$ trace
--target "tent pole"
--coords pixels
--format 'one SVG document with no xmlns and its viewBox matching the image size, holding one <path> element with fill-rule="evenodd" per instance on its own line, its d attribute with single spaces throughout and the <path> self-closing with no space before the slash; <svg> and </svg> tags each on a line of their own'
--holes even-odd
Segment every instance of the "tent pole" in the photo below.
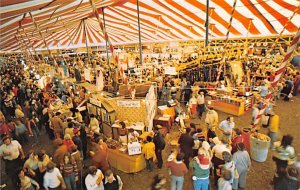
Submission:
<svg viewBox="0 0 300 190">
<path fill-rule="evenodd" d="M 106 49 L 107 59 L 107 63 L 109 66 L 110 62 L 108 50 L 108 43 L 109 42 L 105 41 L 106 45 Z M 106 25 L 105 18 L 104 7 L 102 7 L 103 22 L 103 24 L 106 31 Z"/>
<path fill-rule="evenodd" d="M 40 59 L 37 52 L 36 51 L 33 45 L 33 43 L 31 43 L 31 41 L 27 35 L 24 29 L 25 28 L 22 28 L 25 36 L 30 43 L 32 49 L 38 60 L 39 62 L 40 60 Z M 43 61 L 44 61 L 44 60 L 43 59 Z"/>
<path fill-rule="evenodd" d="M 139 4 L 139 0 L 137 0 L 136 3 L 137 3 L 137 7 L 138 19 L 138 25 L 139 39 L 139 45 L 140 59 L 140 65 L 142 65 L 142 48 L 141 35 L 140 20 Z"/>
<path fill-rule="evenodd" d="M 236 4 L 237 2 L 237 0 L 234 0 L 234 3 L 233 3 L 231 15 L 227 29 L 226 37 L 225 39 L 223 48 L 221 58 L 220 65 L 218 69 L 218 73 L 216 82 L 217 81 L 219 81 L 221 74 L 223 66 L 224 66 L 224 72 L 223 74 L 225 77 L 226 73 L 226 50 L 228 45 L 228 41 L 229 37 L 230 29 L 232 26 L 232 21 L 234 16 Z"/>
<path fill-rule="evenodd" d="M 35 19 L 31 12 L 29 12 L 31 18 L 33 23 L 34 23 L 35 26 L 38 32 L 42 39 L 45 46 L 48 51 L 50 57 L 53 61 L 55 66 L 58 67 L 57 63 L 51 51 L 50 50 L 44 37 L 42 34 L 42 33 L 39 28 L 38 24 L 37 24 Z"/>
<path fill-rule="evenodd" d="M 86 48 L 88 60 L 89 60 L 89 56 L 88 43 L 87 35 L 86 26 L 86 21 L 85 23 L 86 19 L 83 19 L 83 24 L 82 22 L 83 26 L 84 32 L 86 43 Z"/>
<path fill-rule="evenodd" d="M 205 24 L 206 28 L 205 39 L 205 48 L 208 44 L 208 40 L 209 28 L 209 0 L 207 0 L 206 3 L 206 20 Z"/>
</svg>

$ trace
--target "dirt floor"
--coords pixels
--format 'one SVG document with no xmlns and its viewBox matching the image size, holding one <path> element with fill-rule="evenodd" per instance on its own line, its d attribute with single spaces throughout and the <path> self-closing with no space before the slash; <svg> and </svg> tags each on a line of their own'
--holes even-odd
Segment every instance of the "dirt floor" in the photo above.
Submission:
<svg viewBox="0 0 300 190">
<path fill-rule="evenodd" d="M 293 101 L 287 102 L 281 101 L 281 100 L 276 103 L 276 107 L 274 107 L 274 111 L 280 116 L 281 130 L 281 136 L 284 134 L 290 134 L 294 136 L 294 141 L 293 145 L 296 149 L 296 153 L 299 153 L 300 149 L 300 132 L 299 128 L 300 122 L 299 118 L 300 98 L 294 97 Z M 247 185 L 246 189 L 250 190 L 255 189 L 263 190 L 274 189 L 269 184 L 271 180 L 274 173 L 275 167 L 274 163 L 271 159 L 271 151 L 269 153 L 267 161 L 260 163 L 252 161 L 252 166 L 250 172 L 248 172 Z M 166 189 L 170 189 L 170 178 L 168 174 L 168 170 L 164 167 L 161 169 L 156 169 L 152 172 L 143 171 L 135 174 L 126 174 L 115 170 L 116 174 L 120 175 L 124 183 L 124 187 L 123 190 L 148 190 L 150 187 L 154 176 L 159 173 L 164 174 L 167 178 L 167 185 Z M 250 123 L 251 117 L 251 111 L 240 117 L 235 117 L 236 126 L 240 128 L 248 127 Z M 43 131 L 43 134 L 40 139 L 42 147 L 45 147 L 46 151 L 52 152 L 52 148 L 51 144 Z M 183 190 L 191 190 L 193 189 L 191 177 L 192 174 L 191 169 L 186 176 Z M 8 185 L 5 189 L 14 190 L 9 187 L 10 182 L 8 182 L 4 173 L 3 162 L 1 161 L 1 170 L 0 185 L 5 183 Z M 172 146 L 168 145 L 167 146 L 163 153 L 164 159 L 165 161 L 169 154 Z M 177 138 L 178 133 L 174 128 L 170 134 L 170 138 L 173 139 Z M 193 119 L 193 122 L 203 127 L 205 126 L 203 121 L 198 119 Z M 227 114 L 219 112 L 220 121 L 226 118 Z M 266 134 L 268 130 L 263 128 L 259 131 Z M 24 147 L 25 151 L 31 148 L 29 145 Z M 34 149 L 38 149 L 40 147 L 34 147 Z M 87 166 L 89 161 L 87 161 L 86 164 Z M 213 186 L 212 189 L 216 189 Z M 80 189 L 85 189 L 83 188 L 77 188 Z"/>
</svg>

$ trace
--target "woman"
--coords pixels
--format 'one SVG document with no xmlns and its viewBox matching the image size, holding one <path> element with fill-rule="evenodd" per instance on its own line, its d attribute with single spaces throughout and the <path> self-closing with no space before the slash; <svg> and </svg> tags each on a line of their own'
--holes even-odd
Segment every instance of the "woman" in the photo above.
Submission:
<svg viewBox="0 0 300 190">
<path fill-rule="evenodd" d="M 39 134 L 39 130 L 37 125 L 36 125 L 34 117 L 32 115 L 29 118 L 28 122 L 27 120 L 27 127 L 30 135 L 34 137 L 34 140 L 35 144 L 33 145 L 38 145 L 39 143 L 38 138 Z"/>
<path fill-rule="evenodd" d="M 251 161 L 250 157 L 248 153 L 245 149 L 245 147 L 243 143 L 238 143 L 237 145 L 237 149 L 238 151 L 233 154 L 233 160 L 235 163 L 239 176 L 238 184 L 239 188 L 243 189 L 246 188 L 246 181 L 247 173 L 251 165 Z"/>
<path fill-rule="evenodd" d="M 25 175 L 25 173 L 23 169 L 22 169 L 18 172 L 19 182 L 20 190 L 36 190 L 40 189 L 40 187 L 38 183 L 36 181 L 29 177 Z"/>
<path fill-rule="evenodd" d="M 25 161 L 24 166 L 24 168 L 23 166 L 25 172 L 31 177 L 37 179 L 38 174 L 39 170 L 38 165 L 38 157 L 37 153 L 32 150 L 30 150 L 29 153 L 28 159 Z"/>
<path fill-rule="evenodd" d="M 72 139 L 71 140 L 71 136 L 68 134 L 67 133 L 64 137 L 63 144 L 64 145 L 66 146 L 68 151 L 71 152 L 72 151 L 72 147 L 75 146 L 75 145 Z"/>
<path fill-rule="evenodd" d="M 104 176 L 102 172 L 94 166 L 90 166 L 89 169 L 88 174 L 85 179 L 85 183 L 86 187 L 87 190 L 104 190 L 103 182 L 102 181 L 104 178 Z"/>
<path fill-rule="evenodd" d="M 194 190 L 208 190 L 209 188 L 209 178 L 211 165 L 211 161 L 209 153 L 203 148 L 201 147 L 198 152 L 198 155 L 191 161 L 189 165 L 192 169 L 193 167 L 193 178 L 192 176 L 193 182 Z"/>
<path fill-rule="evenodd" d="M 224 165 L 220 165 L 221 170 L 225 170 L 223 169 L 230 170 L 231 172 L 231 176 L 232 176 L 230 180 L 231 185 L 233 190 L 237 190 L 238 188 L 238 177 L 239 177 L 237 172 L 236 171 L 236 166 L 233 160 L 232 161 L 232 156 L 229 152 L 225 151 L 221 154 L 223 155 L 223 159 L 225 163 Z"/>
<path fill-rule="evenodd" d="M 195 118 L 195 116 L 197 113 L 197 100 L 195 96 L 196 95 L 192 95 L 192 99 L 191 97 L 188 104 L 189 108 L 189 112 L 192 118 Z"/>
<path fill-rule="evenodd" d="M 122 120 L 120 123 L 121 128 L 118 128 L 118 134 L 119 138 L 122 143 L 126 143 L 127 145 L 128 138 L 127 140 L 128 130 L 126 129 L 126 125 Z"/>
<path fill-rule="evenodd" d="M 67 190 L 76 190 L 76 181 L 78 181 L 78 175 L 77 166 L 75 161 L 72 157 L 71 154 L 68 153 L 64 155 L 64 159 L 63 163 L 60 164 L 60 170 L 64 179 L 64 180 L 66 184 Z"/>
<path fill-rule="evenodd" d="M 167 104 L 168 99 L 169 95 L 169 92 L 168 85 L 169 84 L 165 83 L 163 88 L 162 89 L 162 96 L 163 104 Z"/>
</svg>

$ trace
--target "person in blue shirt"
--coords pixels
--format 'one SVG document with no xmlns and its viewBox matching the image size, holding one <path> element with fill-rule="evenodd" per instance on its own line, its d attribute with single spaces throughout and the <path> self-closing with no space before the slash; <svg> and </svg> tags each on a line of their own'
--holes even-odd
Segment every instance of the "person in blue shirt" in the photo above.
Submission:
<svg viewBox="0 0 300 190">
<path fill-rule="evenodd" d="M 268 92 L 268 87 L 263 83 L 260 90 L 260 96 L 264 98 L 265 97 L 267 96 Z"/>
</svg>

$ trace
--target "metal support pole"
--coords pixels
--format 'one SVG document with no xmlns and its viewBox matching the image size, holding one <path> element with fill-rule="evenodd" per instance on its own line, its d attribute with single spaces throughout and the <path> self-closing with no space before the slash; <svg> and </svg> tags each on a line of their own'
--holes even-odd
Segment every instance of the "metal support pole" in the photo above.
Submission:
<svg viewBox="0 0 300 190">
<path fill-rule="evenodd" d="M 109 42 L 105 41 L 106 45 L 106 49 L 107 59 L 107 63 L 109 66 L 110 62 L 108 50 L 108 43 Z M 106 30 L 105 15 L 104 10 L 104 6 L 102 9 L 103 21 L 103 25 L 105 30 Z"/>
<path fill-rule="evenodd" d="M 206 20 L 205 25 L 206 29 L 205 38 L 205 46 L 209 45 L 208 44 L 208 40 L 209 28 L 209 0 L 207 0 L 206 3 Z"/>
<path fill-rule="evenodd" d="M 141 36 L 140 22 L 140 18 L 139 5 L 139 0 L 137 0 L 137 6 L 138 20 L 138 25 L 139 39 L 139 44 L 140 58 L 140 65 L 142 65 L 142 51 Z"/>
<path fill-rule="evenodd" d="M 33 23 L 35 26 L 39 34 L 42 39 L 44 44 L 48 51 L 50 58 L 53 59 L 54 65 L 57 66 L 57 63 L 52 53 L 48 47 L 48 45 L 43 35 L 42 34 L 42 33 L 39 28 L 38 24 L 37 24 L 35 19 L 31 12 L 29 12 L 31 18 Z"/>
<path fill-rule="evenodd" d="M 89 56 L 88 45 L 87 33 L 86 28 L 86 24 L 85 20 L 87 19 L 83 19 L 83 25 L 84 33 L 86 41 L 86 46 L 87 56 L 89 60 Z"/>
</svg>

